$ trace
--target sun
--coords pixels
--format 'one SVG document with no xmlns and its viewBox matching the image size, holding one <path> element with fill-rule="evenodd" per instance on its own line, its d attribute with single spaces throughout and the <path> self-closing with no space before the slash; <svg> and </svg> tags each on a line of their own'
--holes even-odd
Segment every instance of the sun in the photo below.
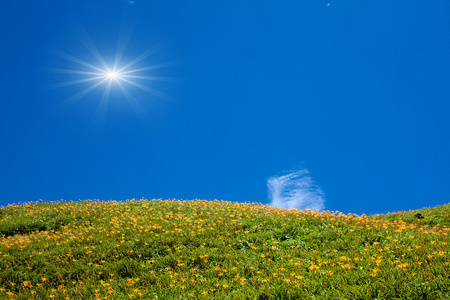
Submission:
<svg viewBox="0 0 450 300">
<path fill-rule="evenodd" d="M 141 54 L 125 63 L 121 59 L 122 53 L 117 53 L 112 63 L 108 64 L 93 43 L 90 39 L 87 47 L 90 53 L 94 56 L 95 60 L 88 61 L 59 50 L 54 50 L 53 54 L 74 64 L 74 68 L 70 69 L 51 69 L 52 72 L 79 76 L 79 79 L 67 81 L 52 85 L 51 88 L 60 88 L 72 86 L 85 86 L 82 90 L 70 99 L 77 101 L 86 96 L 95 89 L 104 87 L 104 93 L 108 93 L 113 83 L 118 86 L 124 96 L 128 100 L 134 98 L 130 92 L 132 88 L 137 88 L 160 98 L 166 98 L 166 94 L 152 87 L 152 83 L 157 81 L 164 82 L 172 81 L 174 79 L 168 77 L 158 76 L 154 73 L 159 69 L 169 67 L 174 65 L 173 61 L 147 65 L 142 65 L 143 61 L 156 52 L 160 50 L 161 46 L 155 46 L 151 47 Z"/>
<path fill-rule="evenodd" d="M 127 55 L 127 60 L 123 59 L 129 38 L 119 38 L 114 57 L 104 57 L 90 38 L 85 30 L 78 37 L 89 53 L 73 55 L 60 50 L 54 49 L 53 54 L 66 61 L 69 68 L 54 68 L 49 70 L 54 73 L 66 74 L 70 80 L 51 85 L 51 89 L 72 87 L 71 96 L 57 104 L 56 111 L 63 111 L 83 98 L 87 98 L 98 103 L 91 121 L 91 131 L 102 133 L 111 94 L 114 94 L 115 101 L 120 101 L 120 95 L 127 101 L 138 118 L 144 124 L 143 118 L 147 118 L 147 112 L 144 108 L 142 101 L 152 101 L 158 98 L 170 98 L 167 94 L 159 90 L 162 84 L 156 82 L 167 82 L 175 80 L 170 77 L 158 76 L 158 70 L 176 65 L 173 61 L 160 62 L 150 57 L 165 47 L 166 43 L 159 43 L 150 47 L 140 54 L 133 56 Z M 133 94 L 139 90 L 148 93 L 150 97 L 139 96 L 139 101 Z M 101 92 L 93 93 L 94 89 Z"/>
<path fill-rule="evenodd" d="M 111 80 L 118 79 L 120 79 L 120 73 L 119 73 L 114 70 L 110 71 L 109 71 L 104 75 Z"/>
</svg>

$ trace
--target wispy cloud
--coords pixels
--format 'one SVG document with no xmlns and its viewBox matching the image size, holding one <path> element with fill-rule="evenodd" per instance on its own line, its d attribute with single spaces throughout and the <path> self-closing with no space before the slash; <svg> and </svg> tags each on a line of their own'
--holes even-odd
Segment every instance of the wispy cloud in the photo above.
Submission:
<svg viewBox="0 0 450 300">
<path fill-rule="evenodd" d="M 270 177 L 267 181 L 268 195 L 270 201 L 269 205 L 277 207 L 290 209 L 291 208 L 303 209 L 320 210 L 324 210 L 324 198 L 325 194 L 313 180 L 306 168 L 303 169 L 284 172 L 282 175 Z"/>
</svg>

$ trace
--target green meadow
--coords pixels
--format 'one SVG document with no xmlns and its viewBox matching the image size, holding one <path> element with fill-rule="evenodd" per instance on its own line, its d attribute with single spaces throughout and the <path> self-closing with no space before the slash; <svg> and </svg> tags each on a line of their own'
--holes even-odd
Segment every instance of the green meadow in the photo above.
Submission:
<svg viewBox="0 0 450 300">
<path fill-rule="evenodd" d="M 450 204 L 417 210 L 370 216 L 350 214 L 328 211 L 320 212 L 279 209 L 255 203 L 234 203 L 222 201 L 133 200 L 126 201 L 99 201 L 32 203 L 0 207 L 0 299 L 277 299 L 450 299 L 450 261 L 449 256 Z M 423 213 L 422 220 L 413 216 L 417 213 Z"/>
</svg>

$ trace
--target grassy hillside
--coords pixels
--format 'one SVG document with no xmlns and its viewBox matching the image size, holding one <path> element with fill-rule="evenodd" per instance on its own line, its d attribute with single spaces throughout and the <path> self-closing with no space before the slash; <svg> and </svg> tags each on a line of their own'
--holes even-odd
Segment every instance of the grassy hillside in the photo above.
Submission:
<svg viewBox="0 0 450 300">
<path fill-rule="evenodd" d="M 0 209 L 0 299 L 262 299 L 450 299 L 449 235 L 450 229 L 450 204 L 421 210 L 424 219 L 414 218 L 414 211 L 374 216 L 343 215 L 339 213 L 285 210 L 254 204 L 241 204 L 217 201 L 181 201 L 141 200 L 122 202 L 101 202 L 43 203 L 4 207 Z"/>
</svg>

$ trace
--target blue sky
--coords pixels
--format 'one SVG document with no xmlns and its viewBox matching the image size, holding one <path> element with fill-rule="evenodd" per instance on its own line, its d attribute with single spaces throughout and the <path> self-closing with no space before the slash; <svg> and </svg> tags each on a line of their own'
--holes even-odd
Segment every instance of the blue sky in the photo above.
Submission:
<svg viewBox="0 0 450 300">
<path fill-rule="evenodd" d="M 371 214 L 433 206 L 450 202 L 450 1 L 333 1 L 307 0 L 285 1 L 161 1 L 139 0 L 22 1 L 4 0 L 0 12 L 1 43 L 0 48 L 0 205 L 40 200 L 116 199 L 141 198 L 213 199 L 258 202 L 284 207 L 312 208 Z M 119 57 L 116 78 L 110 78 L 106 68 L 113 69 L 115 57 Z M 88 88 L 103 80 L 94 89 Z M 119 70 L 131 62 L 126 70 Z"/>
</svg>

